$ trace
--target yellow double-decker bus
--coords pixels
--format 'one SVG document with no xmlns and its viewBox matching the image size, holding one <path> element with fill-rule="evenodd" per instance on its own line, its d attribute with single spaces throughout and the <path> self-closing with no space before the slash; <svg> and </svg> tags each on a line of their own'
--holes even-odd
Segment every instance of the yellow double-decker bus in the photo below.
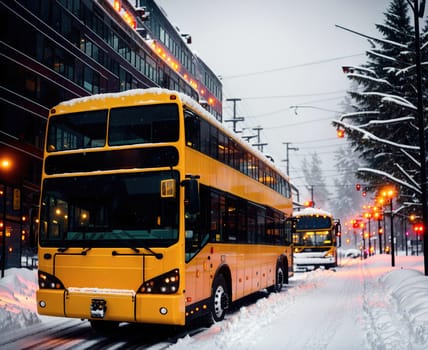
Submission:
<svg viewBox="0 0 428 350">
<path fill-rule="evenodd" d="M 340 239 L 341 229 L 340 220 L 334 220 L 332 214 L 323 210 L 315 208 L 306 208 L 293 213 L 294 223 L 293 237 L 294 253 L 294 271 L 309 271 L 321 267 L 327 268 L 336 267 L 338 259 L 337 249 L 340 244 Z"/>
<path fill-rule="evenodd" d="M 64 102 L 51 109 L 48 121 L 43 167 L 38 244 L 39 263 L 37 301 L 39 314 L 87 319 L 96 330 L 111 330 L 120 322 L 134 322 L 183 325 L 193 317 L 205 315 L 212 321 L 222 320 L 231 302 L 265 288 L 278 292 L 292 274 L 291 232 L 284 223 L 293 215 L 289 180 L 267 159 L 227 130 L 194 100 L 178 92 L 155 88 L 91 96 Z"/>
</svg>

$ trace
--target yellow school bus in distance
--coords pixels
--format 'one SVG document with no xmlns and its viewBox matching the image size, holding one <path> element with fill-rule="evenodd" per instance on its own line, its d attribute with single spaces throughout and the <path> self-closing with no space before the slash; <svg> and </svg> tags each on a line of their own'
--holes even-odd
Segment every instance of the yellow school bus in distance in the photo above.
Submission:
<svg viewBox="0 0 428 350">
<path fill-rule="evenodd" d="M 86 97 L 63 102 L 51 109 L 47 127 L 42 179 L 38 245 L 39 262 L 37 299 L 38 313 L 45 315 L 87 319 L 96 330 L 104 331 L 112 329 L 120 322 L 132 322 L 183 325 L 192 318 L 205 315 L 212 321 L 221 321 L 232 302 L 262 289 L 279 291 L 293 273 L 291 232 L 285 222 L 292 216 L 292 202 L 289 180 L 271 162 L 225 128 L 195 101 L 183 94 L 165 89 L 152 88 Z"/>
<path fill-rule="evenodd" d="M 294 255 L 294 271 L 309 271 L 320 267 L 329 268 L 336 267 L 338 259 L 337 253 L 340 240 L 341 229 L 340 220 L 334 220 L 332 214 L 321 209 L 309 207 L 293 212 L 294 223 L 293 237 Z"/>
</svg>

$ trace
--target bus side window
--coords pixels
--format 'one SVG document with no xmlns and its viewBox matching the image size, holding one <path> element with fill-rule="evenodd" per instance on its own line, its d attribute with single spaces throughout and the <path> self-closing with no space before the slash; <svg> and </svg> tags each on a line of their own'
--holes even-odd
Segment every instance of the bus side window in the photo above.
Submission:
<svg viewBox="0 0 428 350">
<path fill-rule="evenodd" d="M 187 111 L 185 113 L 185 131 L 186 145 L 195 149 L 200 150 L 200 119 L 194 114 Z"/>
</svg>

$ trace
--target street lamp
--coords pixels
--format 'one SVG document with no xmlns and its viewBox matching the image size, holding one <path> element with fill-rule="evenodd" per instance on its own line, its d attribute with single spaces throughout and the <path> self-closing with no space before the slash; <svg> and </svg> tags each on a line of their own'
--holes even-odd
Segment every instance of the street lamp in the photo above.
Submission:
<svg viewBox="0 0 428 350">
<path fill-rule="evenodd" d="M 390 208 L 390 226 L 391 246 L 391 266 L 394 267 L 395 265 L 395 251 L 394 240 L 393 219 L 393 209 L 392 205 L 393 199 L 395 195 L 395 189 L 391 188 L 385 188 L 381 193 L 384 198 L 389 200 Z"/>
<path fill-rule="evenodd" d="M 6 255 L 6 208 L 7 188 L 6 183 L 2 183 L 2 190 L 0 190 L 0 194 L 3 198 L 3 212 L 1 225 L 2 233 L 2 241 L 1 264 L 1 278 L 5 277 Z M 4 175 L 12 169 L 12 161 L 8 158 L 4 158 L 0 160 L 0 170 Z"/>
<path fill-rule="evenodd" d="M 371 242 L 371 220 L 372 216 L 371 212 L 366 212 L 365 211 L 364 216 L 368 221 L 368 239 L 369 251 L 368 249 L 369 254 L 367 255 L 371 256 L 372 255 Z"/>
<path fill-rule="evenodd" d="M 373 209 L 374 209 L 374 218 L 377 222 L 378 235 L 379 241 L 379 254 L 382 254 L 382 235 L 381 220 L 383 219 L 383 215 L 379 212 L 379 208 L 375 206 Z"/>
</svg>

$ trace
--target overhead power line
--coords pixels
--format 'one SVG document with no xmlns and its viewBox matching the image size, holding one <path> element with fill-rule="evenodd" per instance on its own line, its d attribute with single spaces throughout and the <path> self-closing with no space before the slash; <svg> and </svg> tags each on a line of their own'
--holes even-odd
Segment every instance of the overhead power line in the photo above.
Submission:
<svg viewBox="0 0 428 350">
<path fill-rule="evenodd" d="M 268 70 L 252 72 L 240 74 L 227 76 L 222 76 L 222 80 L 228 79 L 232 79 L 246 77 L 253 76 L 270 73 L 298 68 L 314 65 L 322 64 L 340 60 L 347 58 L 362 56 L 365 54 L 363 53 L 359 53 L 361 54 L 356 54 L 350 55 L 331 58 L 315 61 L 288 66 Z"/>
</svg>

